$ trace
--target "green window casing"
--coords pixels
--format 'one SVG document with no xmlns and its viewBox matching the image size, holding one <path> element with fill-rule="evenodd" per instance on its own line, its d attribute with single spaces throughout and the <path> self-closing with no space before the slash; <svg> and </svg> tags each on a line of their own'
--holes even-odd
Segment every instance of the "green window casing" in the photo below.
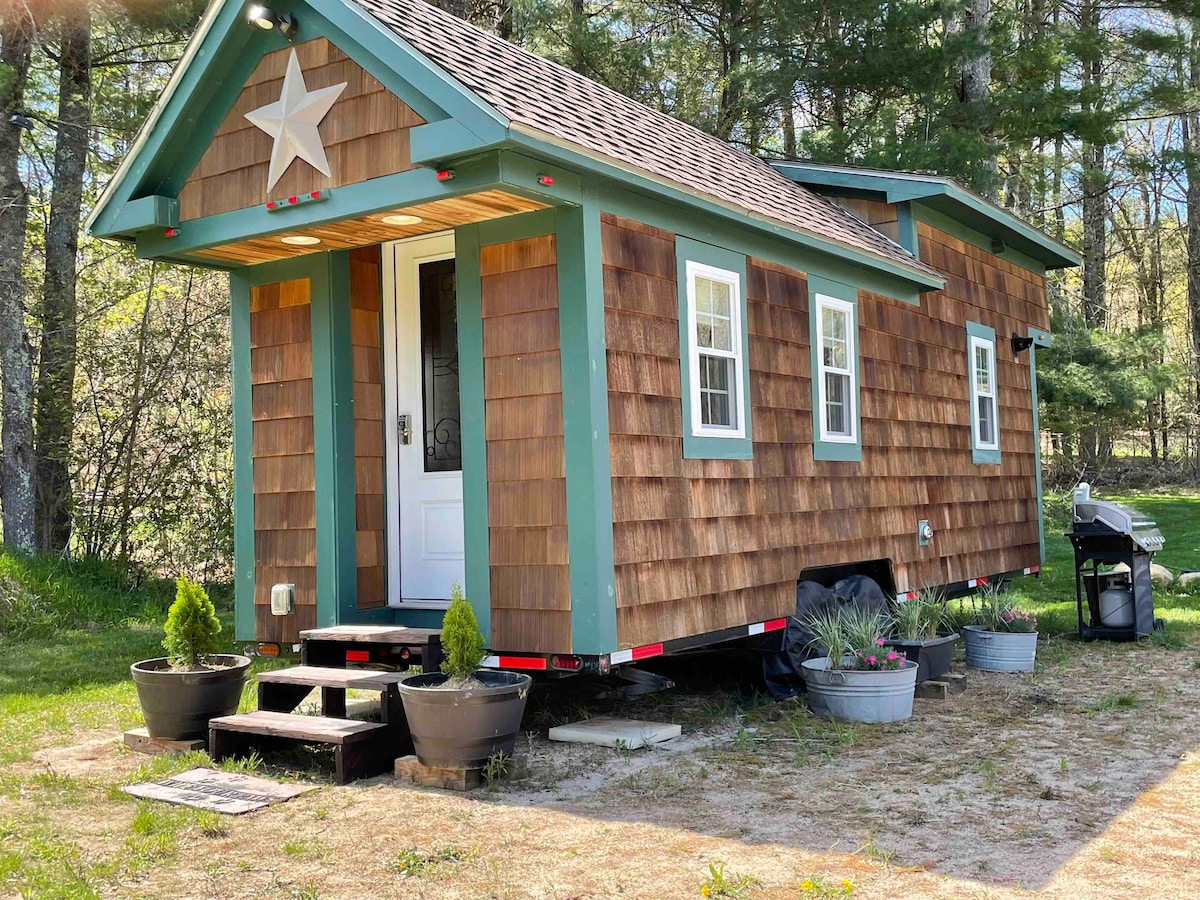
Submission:
<svg viewBox="0 0 1200 900">
<path fill-rule="evenodd" d="M 967 371 L 971 409 L 970 420 L 972 455 L 975 464 L 999 464 L 1001 460 L 998 391 L 996 380 L 997 359 L 995 329 L 974 322 L 967 322 Z"/>
<path fill-rule="evenodd" d="M 815 460 L 861 461 L 861 356 L 859 349 L 857 289 L 849 285 L 810 275 L 808 279 L 809 295 L 809 328 L 811 355 L 811 370 L 813 449 Z"/>
<path fill-rule="evenodd" d="M 749 347 L 746 296 L 746 256 L 680 236 L 676 243 L 684 458 L 749 459 L 753 457 L 752 427 L 749 382 Z"/>
</svg>

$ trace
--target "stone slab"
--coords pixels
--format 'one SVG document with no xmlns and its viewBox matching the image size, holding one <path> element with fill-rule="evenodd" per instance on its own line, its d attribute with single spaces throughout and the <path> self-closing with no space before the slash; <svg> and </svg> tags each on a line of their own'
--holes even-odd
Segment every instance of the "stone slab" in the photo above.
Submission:
<svg viewBox="0 0 1200 900">
<path fill-rule="evenodd" d="M 204 750 L 207 742 L 202 738 L 186 740 L 171 740 L 151 737 L 146 726 L 125 731 L 122 737 L 124 745 L 137 752 L 155 755 L 173 752 L 187 752 Z"/>
<path fill-rule="evenodd" d="M 948 673 L 939 677 L 939 680 L 943 681 L 947 684 L 948 692 L 953 694 L 966 692 L 967 684 L 967 675 L 959 673 Z"/>
<path fill-rule="evenodd" d="M 122 787 L 123 792 L 139 798 L 155 800 L 233 815 L 240 815 L 279 802 L 284 802 L 303 793 L 316 789 L 316 785 L 282 784 L 258 777 L 203 768 L 198 768 L 159 781 L 136 784 Z"/>
<path fill-rule="evenodd" d="M 593 744 L 612 747 L 620 747 L 632 750 L 678 738 L 681 734 L 681 726 L 650 721 L 632 720 L 603 716 L 549 729 L 549 740 Z"/>
<path fill-rule="evenodd" d="M 933 699 L 942 700 L 946 699 L 948 692 L 948 686 L 946 681 L 930 679 L 916 685 L 914 697 L 921 699 Z"/>
</svg>

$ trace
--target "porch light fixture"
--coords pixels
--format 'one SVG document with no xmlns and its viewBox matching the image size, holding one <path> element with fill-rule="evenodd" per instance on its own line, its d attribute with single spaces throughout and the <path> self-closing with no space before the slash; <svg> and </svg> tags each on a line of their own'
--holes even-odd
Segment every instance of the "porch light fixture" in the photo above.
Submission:
<svg viewBox="0 0 1200 900">
<path fill-rule="evenodd" d="M 1023 337 L 1014 333 L 1011 337 L 1011 345 L 1014 356 L 1026 351 L 1033 345 L 1035 341 L 1033 337 Z"/>
<path fill-rule="evenodd" d="M 261 4 L 251 4 L 247 11 L 247 22 L 253 27 L 266 32 L 278 29 L 285 38 L 290 41 L 294 38 L 298 29 L 298 24 L 292 15 L 285 13 L 277 13 L 269 7 Z"/>
<path fill-rule="evenodd" d="M 407 226 L 416 225 L 422 223 L 423 219 L 418 216 L 406 214 L 395 214 L 382 217 L 382 222 L 387 225 L 394 226 Z"/>
<path fill-rule="evenodd" d="M 322 243 L 321 239 L 310 235 L 288 235 L 281 238 L 282 243 L 294 246 L 314 246 Z"/>
</svg>

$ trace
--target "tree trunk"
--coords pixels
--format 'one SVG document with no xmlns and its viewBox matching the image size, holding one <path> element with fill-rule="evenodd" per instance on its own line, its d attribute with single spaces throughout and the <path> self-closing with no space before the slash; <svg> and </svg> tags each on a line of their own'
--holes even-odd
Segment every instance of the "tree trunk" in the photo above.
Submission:
<svg viewBox="0 0 1200 900">
<path fill-rule="evenodd" d="M 968 51 L 961 64 L 959 75 L 961 101 L 968 109 L 968 120 L 973 122 L 982 138 L 991 146 L 991 127 L 989 105 L 989 95 L 992 73 L 992 59 L 990 41 L 991 0 L 967 0 L 964 6 L 962 32 L 968 42 Z M 997 180 L 998 162 L 993 149 L 982 161 L 984 169 L 990 173 L 990 183 L 984 186 L 986 195 L 994 201 L 997 196 Z"/>
<path fill-rule="evenodd" d="M 37 388 L 36 479 L 38 543 L 42 550 L 60 551 L 66 548 L 71 535 L 72 513 L 70 458 L 74 419 L 74 393 L 77 323 L 76 273 L 82 188 L 88 154 L 91 117 L 91 17 L 87 4 L 74 5 L 62 23 L 58 123 L 50 216 L 46 236 L 42 332 Z"/>
<path fill-rule="evenodd" d="M 745 14 L 741 0 L 727 0 L 726 8 L 728 13 L 726 38 L 722 63 L 722 84 L 719 92 L 716 128 L 716 136 L 728 142 L 732 140 L 734 131 L 741 118 L 743 100 L 742 67 L 745 48 Z"/>
<path fill-rule="evenodd" d="M 789 159 L 797 158 L 797 139 L 795 123 L 795 85 L 789 81 L 781 95 L 780 106 L 784 156 Z"/>
<path fill-rule="evenodd" d="M 1185 165 L 1187 176 L 1186 202 L 1187 210 L 1187 277 L 1186 282 L 1195 378 L 1195 419 L 1200 423 L 1200 115 L 1188 112 L 1182 118 Z M 1200 74 L 1193 69 L 1192 82 L 1200 80 Z M 1200 452 L 1197 453 L 1196 470 L 1200 473 Z"/>
<path fill-rule="evenodd" d="M 0 501 L 3 513 L 3 538 L 7 546 L 23 552 L 35 551 L 34 478 L 35 461 L 32 428 L 32 351 L 25 325 L 22 268 L 29 197 L 19 171 L 20 147 L 26 88 L 30 66 L 32 25 L 24 3 L 13 0 L 3 6 L 0 27 L 0 75 L 4 82 L 0 92 L 0 393 L 0 443 Z"/>
</svg>

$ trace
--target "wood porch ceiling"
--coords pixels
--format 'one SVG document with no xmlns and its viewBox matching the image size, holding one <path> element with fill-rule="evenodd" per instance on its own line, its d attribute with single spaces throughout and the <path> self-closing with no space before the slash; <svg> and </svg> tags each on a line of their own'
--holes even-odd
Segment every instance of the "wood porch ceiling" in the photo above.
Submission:
<svg viewBox="0 0 1200 900">
<path fill-rule="evenodd" d="M 547 204 L 496 189 L 382 212 L 355 219 L 279 232 L 273 235 L 194 251 L 190 254 L 198 260 L 238 265 L 252 265 L 325 251 L 348 249 L 448 230 L 454 227 L 547 208 Z M 282 238 L 291 235 L 303 235 L 320 238 L 321 244 L 309 246 L 294 246 L 282 242 Z M 418 216 L 423 221 L 412 225 L 390 225 L 383 222 L 384 217 L 399 214 Z M 288 211 L 280 212 L 281 224 L 287 221 Z"/>
</svg>

